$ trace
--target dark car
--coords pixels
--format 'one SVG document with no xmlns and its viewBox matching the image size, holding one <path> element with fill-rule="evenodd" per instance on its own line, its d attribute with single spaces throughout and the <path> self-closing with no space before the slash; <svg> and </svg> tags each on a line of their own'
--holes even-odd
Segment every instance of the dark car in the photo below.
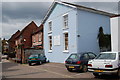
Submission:
<svg viewBox="0 0 120 80">
<path fill-rule="evenodd" d="M 94 59 L 96 56 L 97 55 L 91 52 L 84 52 L 82 53 L 75 53 L 70 55 L 65 62 L 65 65 L 68 71 L 72 72 L 73 70 L 85 72 L 87 71 L 87 66 L 88 62 L 90 59 Z"/>
<path fill-rule="evenodd" d="M 34 54 L 30 55 L 30 57 L 28 58 L 28 62 L 31 67 L 32 63 L 40 64 L 41 65 L 43 63 L 45 63 L 47 58 L 46 58 L 44 54 Z"/>
</svg>

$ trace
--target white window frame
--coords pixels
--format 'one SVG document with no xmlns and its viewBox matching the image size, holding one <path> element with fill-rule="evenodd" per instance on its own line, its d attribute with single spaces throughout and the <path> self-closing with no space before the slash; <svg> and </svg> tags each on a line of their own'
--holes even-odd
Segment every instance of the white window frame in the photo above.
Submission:
<svg viewBox="0 0 120 80">
<path fill-rule="evenodd" d="M 52 20 L 48 21 L 48 33 L 51 33 L 52 31 Z M 51 27 L 50 25 L 51 22 Z"/>
<path fill-rule="evenodd" d="M 64 14 L 63 17 L 63 29 L 68 29 L 69 28 L 68 25 L 68 13 Z M 64 17 L 67 16 L 67 20 L 66 21 Z M 67 26 L 65 26 L 65 21 L 67 24 Z"/>
<path fill-rule="evenodd" d="M 53 44 L 52 43 L 52 39 L 51 40 L 51 44 L 52 44 L 51 49 L 50 48 L 50 36 L 51 36 L 51 39 L 52 37 L 52 35 L 50 35 L 48 35 L 48 48 L 49 48 L 48 52 L 52 52 L 52 48 Z"/>
<path fill-rule="evenodd" d="M 64 42 L 63 40 L 64 43 L 63 48 L 63 52 L 68 53 L 69 51 L 69 35 L 68 31 L 67 31 L 63 33 L 63 38 Z M 65 42 L 65 34 L 68 34 L 68 49 L 66 51 L 65 46 L 66 48 Z"/>
</svg>

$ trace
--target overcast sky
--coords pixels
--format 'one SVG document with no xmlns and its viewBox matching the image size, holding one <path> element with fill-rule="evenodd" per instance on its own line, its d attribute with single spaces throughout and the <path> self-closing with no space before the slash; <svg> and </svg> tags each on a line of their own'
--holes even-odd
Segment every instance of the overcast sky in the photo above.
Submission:
<svg viewBox="0 0 120 80">
<path fill-rule="evenodd" d="M 2 2 L 2 6 L 0 4 L 0 11 L 2 7 L 2 36 L 2 37 L 8 39 L 12 36 L 11 35 L 15 33 L 18 29 L 21 30 L 32 21 L 33 21 L 39 26 L 41 22 L 41 21 L 45 15 L 52 2 Z M 118 3 L 116 2 L 78 2 L 80 3 L 76 3 L 84 6 L 85 6 L 94 8 L 105 11 L 112 13 L 118 13 Z M 1 19 L 0 21 L 0 26 L 1 24 Z M 0 16 L 1 18 L 1 14 Z"/>
</svg>

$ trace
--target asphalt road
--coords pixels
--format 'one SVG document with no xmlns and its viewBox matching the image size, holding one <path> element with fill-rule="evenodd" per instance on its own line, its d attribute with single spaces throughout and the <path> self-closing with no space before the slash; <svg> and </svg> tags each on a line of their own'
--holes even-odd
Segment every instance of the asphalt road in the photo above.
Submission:
<svg viewBox="0 0 120 80">
<path fill-rule="evenodd" d="M 109 80 L 111 79 L 110 76 L 105 78 L 106 77 L 100 78 L 96 78 L 91 74 L 93 73 L 88 72 L 84 73 L 72 72 L 68 72 L 65 67 L 64 64 L 60 63 L 48 63 L 40 65 L 29 66 L 26 64 L 18 64 L 7 60 L 3 60 L 2 67 L 3 73 L 2 77 L 3 75 L 3 79 L 8 78 L 14 78 L 15 80 L 21 78 L 22 78 L 22 80 L 25 78 L 28 78 L 34 80 L 35 78 L 39 79 L 37 78 L 54 78 L 55 80 L 59 78 L 62 78 L 62 80 L 69 79 L 90 80 L 90 79 L 93 80 Z M 112 79 L 117 80 L 119 80 L 114 77 L 112 77 Z"/>
</svg>

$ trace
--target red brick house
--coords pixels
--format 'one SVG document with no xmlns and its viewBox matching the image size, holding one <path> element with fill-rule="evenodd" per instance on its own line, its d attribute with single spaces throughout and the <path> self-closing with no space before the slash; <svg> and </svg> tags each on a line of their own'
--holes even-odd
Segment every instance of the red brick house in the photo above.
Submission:
<svg viewBox="0 0 120 80">
<path fill-rule="evenodd" d="M 16 38 L 16 47 L 17 45 L 16 52 L 17 53 L 16 56 L 18 60 L 20 60 L 23 64 L 24 62 L 24 50 L 25 48 L 29 48 L 32 47 L 32 39 L 31 35 L 34 31 L 35 33 L 35 30 L 38 28 L 36 24 L 32 21 L 32 22 L 25 27 L 19 34 Z M 21 61 L 21 60 L 22 60 L 23 61 Z"/>
<path fill-rule="evenodd" d="M 32 47 L 35 48 L 39 49 L 43 49 L 43 25 L 40 25 L 40 27 L 38 27 L 34 33 L 32 35 Z"/>
<path fill-rule="evenodd" d="M 2 41 L 2 54 L 8 54 L 8 40 L 5 39 L 5 37 Z"/>
<path fill-rule="evenodd" d="M 15 39 L 18 35 L 20 32 L 20 30 L 18 30 L 15 34 L 14 33 L 8 41 L 9 47 L 9 53 L 14 53 L 15 51 L 16 46 L 15 43 Z"/>
</svg>

